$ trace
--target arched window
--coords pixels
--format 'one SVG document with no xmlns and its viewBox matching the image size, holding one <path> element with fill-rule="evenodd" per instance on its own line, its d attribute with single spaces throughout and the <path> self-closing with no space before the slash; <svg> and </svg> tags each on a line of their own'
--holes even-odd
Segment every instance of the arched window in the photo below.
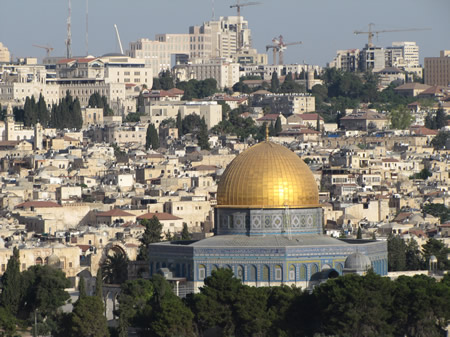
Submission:
<svg viewBox="0 0 450 337">
<path fill-rule="evenodd" d="M 237 275 L 236 275 L 238 279 L 241 279 L 239 280 L 244 281 L 244 269 L 242 265 L 238 265 L 237 268 Z"/>
<path fill-rule="evenodd" d="M 46 257 L 44 261 L 45 265 L 48 265 L 48 257 Z"/>
<path fill-rule="evenodd" d="M 289 280 L 294 281 L 296 280 L 296 269 L 294 265 L 290 265 L 289 268 Z"/>
<path fill-rule="evenodd" d="M 342 274 L 343 269 L 343 265 L 341 263 L 336 263 L 335 265 L 335 269 L 340 273 L 338 274 Z"/>
<path fill-rule="evenodd" d="M 41 257 L 37 257 L 35 261 L 35 264 L 38 265 L 42 265 L 43 263 L 43 261 Z"/>
<path fill-rule="evenodd" d="M 257 270 L 256 266 L 252 265 L 249 268 L 249 280 L 253 281 L 257 281 Z"/>
<path fill-rule="evenodd" d="M 214 271 L 218 269 L 218 266 L 216 265 L 212 265 L 211 270 L 212 271 Z"/>
<path fill-rule="evenodd" d="M 266 265 L 264 265 L 262 269 L 262 280 L 265 281 L 270 281 L 270 270 L 268 266 Z"/>
<path fill-rule="evenodd" d="M 319 269 L 317 264 L 312 264 L 311 267 L 311 275 L 313 275 L 317 273 Z"/>
<path fill-rule="evenodd" d="M 198 279 L 199 281 L 203 281 L 206 277 L 206 269 L 205 265 L 202 265 L 202 264 L 198 266 Z"/>
<path fill-rule="evenodd" d="M 275 280 L 280 281 L 282 280 L 283 273 L 282 272 L 282 266 L 280 265 L 276 265 L 275 268 Z"/>
<path fill-rule="evenodd" d="M 301 265 L 300 268 L 300 280 L 306 280 L 307 278 L 307 269 L 306 265 Z"/>
</svg>

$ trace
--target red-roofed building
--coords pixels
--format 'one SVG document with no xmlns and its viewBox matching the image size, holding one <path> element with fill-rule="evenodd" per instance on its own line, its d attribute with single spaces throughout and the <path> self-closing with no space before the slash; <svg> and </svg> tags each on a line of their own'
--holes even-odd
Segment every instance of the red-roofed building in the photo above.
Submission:
<svg viewBox="0 0 450 337">
<path fill-rule="evenodd" d="M 429 129 L 423 126 L 415 125 L 416 126 L 411 126 L 409 130 L 412 135 L 426 136 L 430 136 L 433 137 L 437 135 L 439 131 L 435 130 Z"/>
<path fill-rule="evenodd" d="M 267 122 L 267 125 L 270 125 L 272 122 L 274 126 L 275 125 L 277 118 L 280 117 L 281 123 L 283 125 L 287 124 L 286 123 L 286 118 L 281 114 L 267 114 L 262 117 L 257 119 L 256 120 L 256 124 L 260 126 Z"/>
<path fill-rule="evenodd" d="M 136 219 L 136 215 L 129 213 L 117 208 L 104 212 L 97 213 L 96 217 L 97 219 L 97 223 L 98 225 L 103 224 L 107 224 L 105 225 L 110 226 L 114 224 L 121 224 L 125 223 L 129 221 L 135 221 Z"/>
<path fill-rule="evenodd" d="M 144 220 L 150 220 L 155 216 L 157 217 L 160 222 L 163 226 L 163 232 L 166 233 L 169 231 L 172 234 L 181 232 L 183 227 L 183 219 L 179 217 L 172 215 L 173 214 L 162 212 L 164 213 L 147 213 L 137 217 L 138 222 L 139 221 Z"/>
</svg>

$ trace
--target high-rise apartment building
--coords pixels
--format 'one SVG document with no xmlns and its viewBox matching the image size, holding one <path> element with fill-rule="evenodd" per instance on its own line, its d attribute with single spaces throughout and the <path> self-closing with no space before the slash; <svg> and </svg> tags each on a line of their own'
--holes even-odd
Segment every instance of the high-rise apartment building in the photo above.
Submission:
<svg viewBox="0 0 450 337">
<path fill-rule="evenodd" d="M 0 42 L 0 63 L 6 63 L 10 62 L 10 53 L 7 47 L 5 46 Z"/>
<path fill-rule="evenodd" d="M 425 71 L 424 80 L 425 84 L 429 85 L 450 86 L 450 50 L 444 50 L 440 52 L 440 57 L 426 57 L 424 60 L 424 73 Z"/>
<path fill-rule="evenodd" d="M 385 51 L 386 61 L 386 66 L 394 67 L 409 68 L 420 67 L 419 58 L 419 46 L 414 42 L 404 42 L 393 42 L 391 47 L 387 47 Z"/>
<path fill-rule="evenodd" d="M 333 61 L 329 65 L 330 67 L 334 67 L 341 70 L 346 71 L 353 72 L 358 70 L 359 64 L 359 59 L 360 49 L 348 49 L 346 50 L 338 50 L 337 55 Z"/>
<path fill-rule="evenodd" d="M 360 60 L 359 69 L 362 71 L 369 71 L 376 72 L 382 70 L 385 66 L 385 53 L 383 48 L 374 46 L 370 46 L 366 45 L 360 52 Z"/>
<path fill-rule="evenodd" d="M 190 34 L 157 34 L 155 40 L 143 39 L 139 39 L 138 41 L 130 43 L 130 50 L 128 51 L 128 55 L 134 58 L 145 59 L 146 64 L 150 65 L 153 70 L 153 77 L 156 77 L 161 71 L 170 69 L 178 60 L 182 60 L 186 61 L 190 54 Z M 176 58 L 173 62 L 172 58 Z"/>
</svg>

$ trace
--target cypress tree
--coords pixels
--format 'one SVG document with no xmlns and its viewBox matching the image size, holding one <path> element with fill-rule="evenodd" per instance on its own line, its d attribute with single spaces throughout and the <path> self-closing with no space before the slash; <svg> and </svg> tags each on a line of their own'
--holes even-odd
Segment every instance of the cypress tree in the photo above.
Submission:
<svg viewBox="0 0 450 337">
<path fill-rule="evenodd" d="M 44 127 L 48 125 L 49 119 L 50 119 L 49 114 L 45 100 L 42 94 L 40 94 L 39 100 L 37 106 L 38 106 L 37 109 L 38 116 L 37 117 L 39 123 L 44 126 Z"/>
<path fill-rule="evenodd" d="M 204 117 L 202 117 L 201 121 L 200 128 L 199 132 L 197 136 L 198 145 L 200 146 L 202 150 L 210 150 L 209 141 L 208 131 Z"/>
<path fill-rule="evenodd" d="M 24 119 L 23 121 L 25 126 L 30 126 L 32 125 L 33 115 L 32 117 L 33 113 L 31 102 L 31 99 L 27 96 L 25 101 L 24 108 Z"/>
<path fill-rule="evenodd" d="M 276 93 L 280 90 L 279 89 L 280 86 L 277 72 L 274 71 L 272 74 L 271 85 L 270 90 L 272 93 Z"/>
<path fill-rule="evenodd" d="M 72 125 L 68 126 L 70 127 L 79 130 L 82 128 L 83 121 L 82 116 L 80 102 L 78 98 L 78 97 L 74 100 L 71 111 L 72 119 Z"/>
<path fill-rule="evenodd" d="M 13 315 L 17 314 L 22 293 L 21 286 L 20 262 L 19 255 L 19 250 L 14 246 L 13 254 L 8 261 L 7 268 L 5 272 L 2 277 L 2 281 L 3 287 L 1 294 L 1 304 L 10 311 Z"/>
<path fill-rule="evenodd" d="M 315 130 L 320 132 L 321 131 L 320 124 L 320 116 L 321 115 L 317 114 L 316 128 L 317 129 Z"/>
<path fill-rule="evenodd" d="M 182 113 L 178 112 L 176 120 L 176 124 L 178 131 L 178 135 L 180 138 L 183 134 L 183 132 L 182 119 L 181 114 Z"/>
<path fill-rule="evenodd" d="M 362 239 L 362 232 L 361 227 L 358 227 L 357 235 L 357 239 Z"/>
<path fill-rule="evenodd" d="M 282 130 L 281 120 L 280 116 L 278 116 L 275 124 L 275 130 L 274 128 L 275 135 L 278 135 Z"/>
<path fill-rule="evenodd" d="M 83 276 L 80 276 L 79 283 L 79 288 L 78 286 L 79 292 L 79 297 L 78 301 L 87 296 L 86 292 L 86 288 L 85 281 Z"/>
<path fill-rule="evenodd" d="M 153 148 L 151 149 L 155 150 L 159 148 L 159 139 L 157 131 L 154 125 L 155 124 L 149 124 L 146 135 L 146 149 Z"/>
<path fill-rule="evenodd" d="M 100 269 L 99 267 L 96 276 L 95 292 L 95 296 L 102 298 L 103 298 L 102 293 L 102 289 L 103 279 L 101 267 Z"/>
<path fill-rule="evenodd" d="M 189 240 L 191 239 L 191 235 L 188 229 L 187 223 L 183 223 L 183 228 L 181 234 L 181 240 Z"/>
</svg>

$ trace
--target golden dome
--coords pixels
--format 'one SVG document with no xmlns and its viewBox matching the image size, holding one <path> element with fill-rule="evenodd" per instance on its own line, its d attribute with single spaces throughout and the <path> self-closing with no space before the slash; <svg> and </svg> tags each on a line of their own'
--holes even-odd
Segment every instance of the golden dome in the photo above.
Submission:
<svg viewBox="0 0 450 337">
<path fill-rule="evenodd" d="M 293 152 L 283 146 L 268 141 L 264 141 L 248 149 L 238 156 L 228 165 L 221 178 L 218 186 L 217 207 L 222 208 L 302 208 L 319 207 L 318 190 L 314 177 L 308 166 Z"/>
</svg>

